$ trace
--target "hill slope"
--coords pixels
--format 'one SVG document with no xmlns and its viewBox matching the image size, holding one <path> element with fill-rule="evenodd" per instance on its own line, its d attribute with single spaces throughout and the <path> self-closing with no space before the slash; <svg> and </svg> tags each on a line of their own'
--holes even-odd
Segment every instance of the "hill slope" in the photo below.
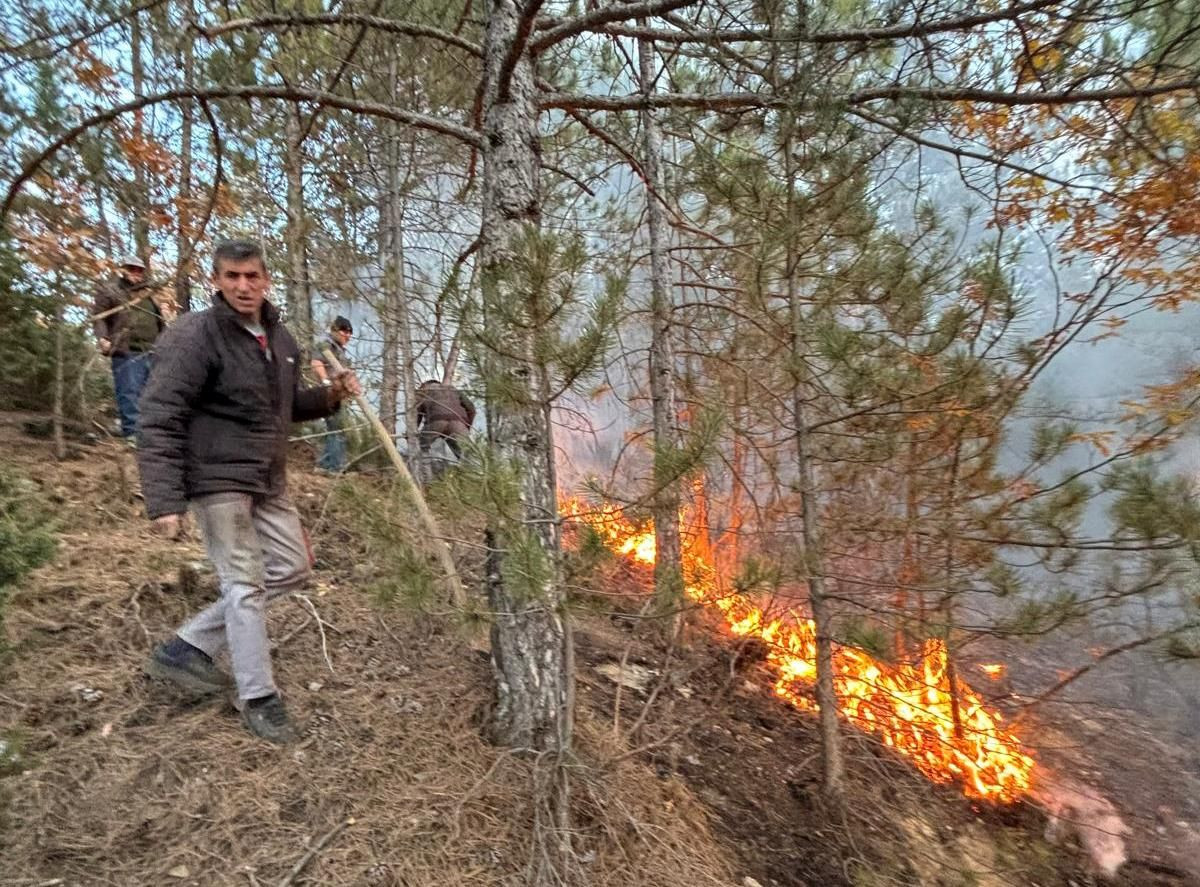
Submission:
<svg viewBox="0 0 1200 887">
<path fill-rule="evenodd" d="M 442 619 L 380 604 L 363 590 L 378 577 L 344 503 L 379 491 L 366 482 L 352 496 L 330 500 L 332 481 L 297 471 L 292 490 L 314 535 L 319 570 L 307 600 L 280 600 L 271 611 L 278 677 L 305 737 L 287 750 L 268 747 L 246 734 L 225 701 L 189 702 L 139 675 L 141 662 L 153 643 L 214 594 L 198 541 L 171 544 L 150 536 L 137 499 L 132 456 L 114 444 L 81 445 L 77 458 L 58 464 L 11 422 L 0 424 L 0 445 L 38 486 L 60 517 L 59 555 L 12 595 L 7 626 L 9 650 L 0 669 L 0 735 L 17 757 L 0 772 L 0 881 L 6 884 L 270 884 L 485 885 L 525 883 L 533 818 L 530 762 L 491 747 L 480 736 L 490 695 L 488 662 L 463 644 Z M 1040 819 L 1028 810 L 977 810 L 952 790 L 931 786 L 868 739 L 852 738 L 852 803 L 844 821 L 832 820 L 819 801 L 816 739 L 809 721 L 776 704 L 756 683 L 755 665 L 714 640 L 675 655 L 659 692 L 625 689 L 617 700 L 611 667 L 622 658 L 651 670 L 661 666 L 662 650 L 630 620 L 595 612 L 578 616 L 579 760 L 573 769 L 575 844 L 586 883 L 601 885 L 781 885 L 894 884 L 1067 885 L 1077 875 L 1074 860 L 1040 842 Z M 613 733 L 613 707 L 620 707 L 620 733 Z"/>
</svg>

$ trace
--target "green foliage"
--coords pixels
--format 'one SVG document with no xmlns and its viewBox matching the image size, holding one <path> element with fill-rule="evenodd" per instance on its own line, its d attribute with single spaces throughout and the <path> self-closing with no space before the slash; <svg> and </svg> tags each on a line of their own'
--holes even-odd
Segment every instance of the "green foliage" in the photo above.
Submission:
<svg viewBox="0 0 1200 887">
<path fill-rule="evenodd" d="M 0 627 L 2 627 L 3 612 L 8 590 L 21 581 L 28 572 L 49 560 L 57 547 L 48 511 L 38 504 L 36 486 L 9 469 L 0 468 Z"/>
<path fill-rule="evenodd" d="M 1146 459 L 1135 463 L 1115 466 L 1106 479 L 1105 489 L 1117 495 L 1109 509 L 1114 528 L 1119 533 L 1129 534 L 1141 540 L 1152 540 L 1175 537 L 1193 542 L 1200 541 L 1200 507 L 1192 480 L 1178 476 L 1163 476 L 1155 465 Z"/>
<path fill-rule="evenodd" d="M 682 440 L 675 444 L 661 444 L 654 449 L 654 480 L 657 487 L 661 488 L 685 478 L 703 467 L 707 459 L 712 455 L 723 426 L 723 416 L 719 409 L 712 407 L 702 407 L 697 411 Z"/>
<path fill-rule="evenodd" d="M 0 329 L 4 329 L 5 349 L 5 371 L 0 376 L 0 410 L 46 411 L 48 404 L 48 395 L 53 389 L 55 370 L 55 352 L 54 305 L 47 302 L 52 298 L 35 293 L 21 265 L 18 255 L 6 238 L 0 235 Z M 96 362 L 91 362 L 93 352 L 82 327 L 68 322 L 64 328 L 64 379 L 66 394 L 65 410 L 68 418 L 82 419 L 82 405 L 77 394 L 82 382 L 87 400 L 108 386 L 107 378 Z M 94 370 L 89 376 L 83 376 L 90 365 Z"/>
<path fill-rule="evenodd" d="M 417 542 L 418 532 L 412 521 L 412 510 L 398 489 L 398 483 L 382 491 L 357 478 L 348 478 L 334 487 L 332 506 L 341 520 L 366 547 L 362 562 L 370 565 L 371 575 L 365 587 L 366 591 L 382 603 L 392 604 L 398 601 L 415 608 L 425 607 L 436 598 L 439 576 L 424 549 Z"/>
<path fill-rule="evenodd" d="M 514 255 L 502 274 L 488 273 L 483 279 L 483 304 L 467 302 L 459 306 L 468 352 L 485 385 L 492 408 L 529 408 L 529 375 L 534 376 L 533 397 L 538 404 L 550 404 L 566 393 L 598 377 L 613 338 L 619 310 L 625 296 L 626 277 L 615 273 L 605 274 L 600 292 L 590 292 L 584 284 L 591 257 L 587 254 L 582 237 L 560 235 L 529 228 L 516 245 Z M 521 341 L 528 341 L 528 352 L 517 351 Z"/>
<path fill-rule="evenodd" d="M 454 520 L 480 514 L 495 518 L 519 520 L 521 504 L 520 493 L 520 475 L 517 467 L 501 457 L 493 450 L 472 439 L 464 446 L 464 459 L 426 489 L 426 499 L 442 513 Z"/>
<path fill-rule="evenodd" d="M 731 581 L 733 590 L 738 594 L 753 599 L 759 599 L 776 594 L 786 578 L 778 562 L 748 555 L 743 561 Z"/>
<path fill-rule="evenodd" d="M 533 601 L 544 600 L 546 589 L 552 586 L 556 579 L 555 565 L 551 556 L 546 550 L 535 531 L 523 526 L 511 525 L 500 543 L 505 551 L 501 564 L 501 576 L 505 589 L 516 601 Z"/>
<path fill-rule="evenodd" d="M 895 654 L 892 635 L 885 627 L 874 621 L 861 616 L 851 616 L 842 621 L 838 634 L 840 643 L 864 650 L 877 659 L 885 661 L 893 659 Z"/>
<path fill-rule="evenodd" d="M 1027 636 L 1044 634 L 1077 619 L 1085 619 L 1087 615 L 1086 607 L 1081 604 L 1078 594 L 1069 590 L 1061 590 L 1042 600 L 1028 600 L 1021 602 L 1012 614 L 998 622 L 996 631 L 1000 634 L 1022 635 Z"/>
</svg>

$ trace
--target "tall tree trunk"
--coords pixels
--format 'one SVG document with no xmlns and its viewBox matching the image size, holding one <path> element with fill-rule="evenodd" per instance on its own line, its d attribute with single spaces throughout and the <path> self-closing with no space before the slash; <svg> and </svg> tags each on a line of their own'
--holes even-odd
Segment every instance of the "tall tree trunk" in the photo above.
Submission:
<svg viewBox="0 0 1200 887">
<path fill-rule="evenodd" d="M 904 477 L 905 491 L 905 518 L 903 544 L 900 566 L 896 574 L 896 585 L 893 602 L 895 612 L 894 655 L 902 659 L 907 656 L 910 646 L 909 640 L 911 635 L 910 590 L 916 589 L 921 573 L 916 545 L 916 529 L 918 513 L 917 448 L 915 433 L 910 433 L 906 445 L 906 469 Z M 919 626 L 923 638 L 924 625 Z"/>
<path fill-rule="evenodd" d="M 845 774 L 834 676 L 831 616 L 826 595 L 825 568 L 815 477 L 811 460 L 811 434 L 805 397 L 809 382 L 803 333 L 806 323 L 797 285 L 797 263 L 795 235 L 789 233 L 786 256 L 787 292 L 790 314 L 791 361 L 793 377 L 792 404 L 796 469 L 801 501 L 801 529 L 804 552 L 804 564 L 815 631 L 817 676 L 815 692 L 818 706 L 824 781 L 823 788 L 827 800 L 836 805 L 843 803 L 845 791 Z M 785 172 L 787 183 L 787 215 L 790 232 L 800 231 L 795 205 L 792 143 L 790 135 L 784 142 Z"/>
<path fill-rule="evenodd" d="M 287 297 L 289 318 L 304 351 L 311 349 L 314 336 L 312 306 L 307 267 L 307 230 L 303 186 L 303 137 L 297 110 L 291 107 L 286 116 L 285 134 L 286 218 L 287 223 L 285 237 L 288 265 Z"/>
<path fill-rule="evenodd" d="M 136 158 L 131 161 L 134 179 L 133 212 L 133 233 L 135 254 L 148 265 L 150 258 L 149 227 L 149 196 L 145 164 Z M 145 96 L 142 50 L 142 37 L 141 12 L 135 12 L 131 18 L 131 63 L 132 85 L 135 99 Z M 143 113 L 139 110 L 134 112 L 132 128 L 135 145 L 140 148 L 144 138 Z"/>
<path fill-rule="evenodd" d="M 946 494 L 946 507 L 943 527 L 944 539 L 943 591 L 941 608 L 945 621 L 944 633 L 947 663 L 946 672 L 954 733 L 957 738 L 962 739 L 964 734 L 958 689 L 957 672 L 955 662 L 956 650 L 954 642 L 955 610 L 956 591 L 954 587 L 954 575 L 957 529 L 955 520 L 960 476 L 962 444 L 962 430 L 957 428 Z"/>
<path fill-rule="evenodd" d="M 521 8 L 515 0 L 494 0 L 490 6 L 485 43 L 483 185 L 481 251 L 483 305 L 490 334 L 503 342 L 506 353 L 488 355 L 489 439 L 505 470 L 512 472 L 519 501 L 510 503 L 511 515 L 497 514 L 489 527 L 491 546 L 487 575 L 489 602 L 494 615 L 491 638 L 497 698 L 490 732 L 498 743 L 521 748 L 564 751 L 570 745 L 570 677 L 567 667 L 567 629 L 560 611 L 563 603 L 558 546 L 556 492 L 548 465 L 553 453 L 551 428 L 540 395 L 541 376 L 532 347 L 537 307 L 520 277 L 518 255 L 527 248 L 523 242 L 540 227 L 540 156 L 533 66 L 525 52 L 506 62 L 521 29 Z M 506 64 L 512 71 L 507 83 L 501 81 Z"/>
<path fill-rule="evenodd" d="M 193 190 L 192 167 L 194 104 L 189 98 L 181 103 L 181 126 L 180 173 L 177 206 L 177 261 L 175 279 L 175 299 L 178 313 L 190 312 L 190 291 L 191 269 L 195 233 L 192 229 Z M 181 0 L 180 7 L 183 21 L 182 54 L 181 64 L 185 88 L 192 88 L 195 78 L 194 34 L 188 24 L 194 16 L 193 0 Z"/>
<path fill-rule="evenodd" d="M 683 580 L 679 526 L 680 480 L 672 473 L 678 470 L 677 459 L 671 457 L 678 448 L 674 355 L 672 340 L 672 304 L 667 249 L 667 230 L 661 201 L 665 192 L 661 168 L 663 152 L 661 133 L 654 112 L 648 108 L 642 111 L 643 149 L 642 163 L 646 178 L 647 223 L 650 246 L 651 319 L 652 331 L 649 366 L 653 424 L 655 498 L 652 507 L 655 535 L 654 583 L 656 596 L 664 607 L 677 608 L 682 604 Z M 655 89 L 654 43 L 645 39 L 638 39 L 640 90 L 648 97 Z"/>
<path fill-rule="evenodd" d="M 65 459 L 67 455 L 64 431 L 65 396 L 64 333 L 65 322 L 64 311 L 65 299 L 62 292 L 60 277 L 56 274 L 55 298 L 54 335 L 55 362 L 52 399 L 52 428 L 55 456 L 59 460 Z"/>
<path fill-rule="evenodd" d="M 395 437 L 400 387 L 399 337 L 395 313 L 396 304 L 400 297 L 395 264 L 393 241 L 395 234 L 392 218 L 392 205 L 394 198 L 390 168 L 387 177 L 389 185 L 380 197 L 379 211 L 380 229 L 379 233 L 380 265 L 383 270 L 382 286 L 383 300 L 377 304 L 381 335 L 381 366 L 379 418 L 390 436 Z M 414 472 L 414 478 L 420 483 L 419 472 Z M 408 451 L 407 456 L 411 460 L 414 454 Z"/>
<path fill-rule="evenodd" d="M 388 410 L 384 424 L 394 436 L 397 415 L 398 395 L 403 392 L 406 451 L 412 465 L 418 453 L 416 419 L 416 389 L 411 322 L 405 285 L 404 212 L 403 194 L 405 182 L 400 173 L 402 148 L 401 129 L 396 123 L 389 126 L 386 159 L 387 192 L 381 214 L 387 225 L 386 290 L 383 331 L 384 345 L 382 394 L 384 407 Z M 398 103 L 398 60 L 394 53 L 389 63 L 389 81 L 391 85 L 393 102 Z M 421 480 L 423 472 L 417 471 L 417 480 Z"/>
</svg>

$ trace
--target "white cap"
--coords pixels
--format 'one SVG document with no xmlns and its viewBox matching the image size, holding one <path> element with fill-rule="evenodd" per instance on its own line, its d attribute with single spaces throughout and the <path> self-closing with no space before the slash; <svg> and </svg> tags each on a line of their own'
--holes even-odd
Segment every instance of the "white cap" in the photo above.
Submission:
<svg viewBox="0 0 1200 887">
<path fill-rule="evenodd" d="M 140 269 L 144 271 L 146 267 L 144 262 L 141 259 L 134 255 L 127 255 L 121 259 L 121 266 L 124 267 Z"/>
</svg>

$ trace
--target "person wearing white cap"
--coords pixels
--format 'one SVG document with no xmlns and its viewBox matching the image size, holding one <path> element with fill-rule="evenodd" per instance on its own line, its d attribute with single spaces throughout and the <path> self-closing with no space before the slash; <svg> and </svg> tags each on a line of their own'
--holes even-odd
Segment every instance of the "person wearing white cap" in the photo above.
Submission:
<svg viewBox="0 0 1200 887">
<path fill-rule="evenodd" d="M 145 289 L 146 265 L 139 257 L 130 255 L 122 259 L 119 273 L 99 287 L 94 304 L 94 330 L 100 353 L 111 358 L 116 403 L 120 418 L 121 434 L 130 445 L 134 445 L 138 416 L 138 402 L 149 375 L 151 354 L 155 341 L 165 325 L 160 309 Z"/>
</svg>

